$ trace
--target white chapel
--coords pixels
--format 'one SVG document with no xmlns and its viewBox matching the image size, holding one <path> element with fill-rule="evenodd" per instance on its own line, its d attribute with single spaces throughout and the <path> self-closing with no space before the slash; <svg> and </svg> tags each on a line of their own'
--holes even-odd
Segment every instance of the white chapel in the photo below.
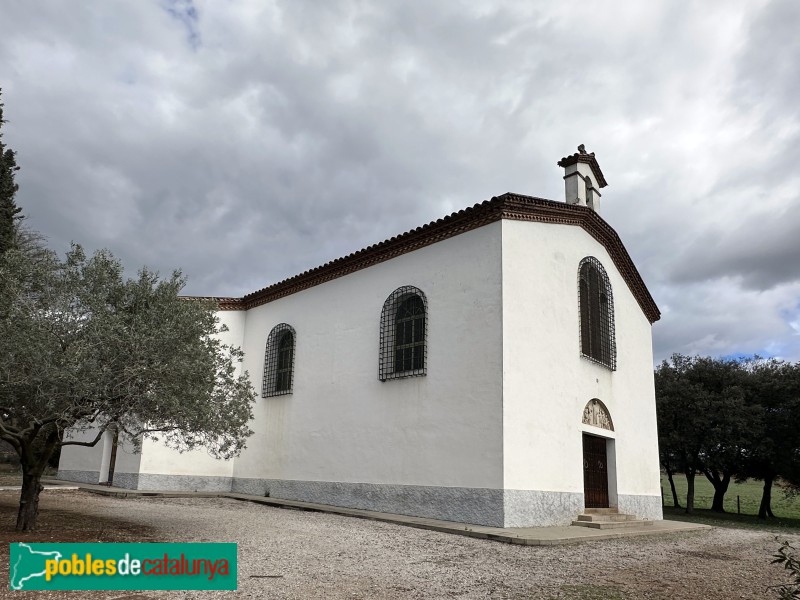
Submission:
<svg viewBox="0 0 800 600">
<path fill-rule="evenodd" d="M 218 298 L 220 320 L 228 326 L 223 339 L 244 349 L 244 363 L 260 393 L 254 409 L 253 434 L 239 458 L 220 461 L 201 451 L 180 454 L 148 439 L 137 454 L 121 444 L 111 465 L 111 436 L 93 448 L 64 447 L 59 468 L 60 479 L 91 483 L 106 482 L 113 471 L 113 485 L 132 489 L 228 491 L 500 527 L 566 525 L 587 508 L 611 507 L 643 519 L 662 519 L 651 330 L 661 314 L 618 235 L 600 215 L 600 191 L 607 184 L 595 155 L 582 147 L 562 160 L 566 194 L 565 202 L 507 193 L 239 298 Z"/>
</svg>

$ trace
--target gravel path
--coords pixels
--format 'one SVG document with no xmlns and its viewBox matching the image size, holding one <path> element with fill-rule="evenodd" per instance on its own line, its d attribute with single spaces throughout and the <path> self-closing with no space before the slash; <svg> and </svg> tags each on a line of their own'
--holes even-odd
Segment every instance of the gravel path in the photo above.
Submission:
<svg viewBox="0 0 800 600">
<path fill-rule="evenodd" d="M 108 592 L 95 598 L 459 598 L 688 599 L 774 598 L 765 587 L 785 580 L 783 571 L 769 562 L 778 545 L 774 533 L 733 529 L 586 543 L 572 546 L 524 547 L 333 515 L 280 509 L 226 499 L 119 499 L 78 492 L 57 492 L 43 495 L 40 535 L 46 535 L 48 520 L 71 523 L 70 531 L 77 532 L 82 522 L 95 528 L 95 534 L 105 541 L 230 541 L 239 543 L 239 590 L 235 592 L 147 592 L 134 596 L 129 592 Z M 8 545 L 0 559 L 7 588 Z M 0 495 L 0 506 L 13 506 L 14 496 Z M 65 592 L 58 596 L 48 593 L 37 596 L 78 598 Z M 5 530 L 5 541 L 16 539 Z M 32 591 L 25 598 L 36 597 Z"/>
</svg>

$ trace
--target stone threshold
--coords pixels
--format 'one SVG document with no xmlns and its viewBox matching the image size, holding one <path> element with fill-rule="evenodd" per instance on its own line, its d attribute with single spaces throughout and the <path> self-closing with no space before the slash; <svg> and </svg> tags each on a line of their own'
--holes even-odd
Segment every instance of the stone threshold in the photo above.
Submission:
<svg viewBox="0 0 800 600">
<path fill-rule="evenodd" d="M 150 497 L 173 498 L 224 498 L 255 503 L 278 508 L 334 514 L 390 523 L 422 529 L 512 544 L 536 546 L 560 545 L 630 537 L 647 536 L 711 530 L 712 526 L 674 521 L 654 521 L 646 526 L 629 527 L 621 530 L 595 529 L 573 526 L 514 528 L 500 528 L 350 508 L 230 492 L 181 492 L 134 490 L 82 483 L 76 484 L 69 482 L 70 489 L 76 488 L 101 495 L 123 498 Z M 60 480 L 48 480 L 47 483 L 59 487 Z"/>
</svg>

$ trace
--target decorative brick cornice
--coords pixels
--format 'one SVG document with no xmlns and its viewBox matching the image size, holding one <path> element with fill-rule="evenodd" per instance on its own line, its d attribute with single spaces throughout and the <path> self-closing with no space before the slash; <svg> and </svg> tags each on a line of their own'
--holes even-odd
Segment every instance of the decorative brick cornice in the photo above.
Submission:
<svg viewBox="0 0 800 600">
<path fill-rule="evenodd" d="M 225 297 L 194 296 L 193 296 L 181 296 L 182 299 L 191 300 L 208 301 L 217 303 L 218 310 L 244 310 L 244 306 L 242 305 L 241 298 Z"/>
<path fill-rule="evenodd" d="M 616 231 L 592 209 L 576 204 L 572 205 L 510 193 L 500 197 L 508 199 L 509 208 L 504 212 L 503 217 L 509 219 L 563 224 L 580 226 L 605 247 L 615 265 L 630 289 L 648 320 L 652 323 L 660 319 L 660 312 Z"/>
<path fill-rule="evenodd" d="M 218 302 L 220 310 L 247 310 L 391 259 L 407 253 L 503 219 L 572 225 L 581 227 L 604 246 L 651 324 L 660 318 L 659 310 L 616 232 L 593 210 L 586 207 L 510 193 L 506 193 L 404 233 L 246 295 L 241 298 L 211 298 Z"/>
</svg>

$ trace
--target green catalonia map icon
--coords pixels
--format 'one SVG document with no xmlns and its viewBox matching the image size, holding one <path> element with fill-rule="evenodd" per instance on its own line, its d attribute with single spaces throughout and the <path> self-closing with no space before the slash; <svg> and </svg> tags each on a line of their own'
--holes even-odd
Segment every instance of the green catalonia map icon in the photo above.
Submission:
<svg viewBox="0 0 800 600">
<path fill-rule="evenodd" d="M 33 586 L 40 583 L 38 580 L 35 584 L 31 582 L 39 578 L 44 579 L 46 574 L 46 560 L 61 560 L 62 554 L 57 551 L 43 551 L 35 550 L 27 543 L 10 544 L 10 570 L 9 574 L 10 584 L 10 589 L 17 590 L 33 589 Z M 42 589 L 37 585 L 37 589 Z"/>
</svg>

